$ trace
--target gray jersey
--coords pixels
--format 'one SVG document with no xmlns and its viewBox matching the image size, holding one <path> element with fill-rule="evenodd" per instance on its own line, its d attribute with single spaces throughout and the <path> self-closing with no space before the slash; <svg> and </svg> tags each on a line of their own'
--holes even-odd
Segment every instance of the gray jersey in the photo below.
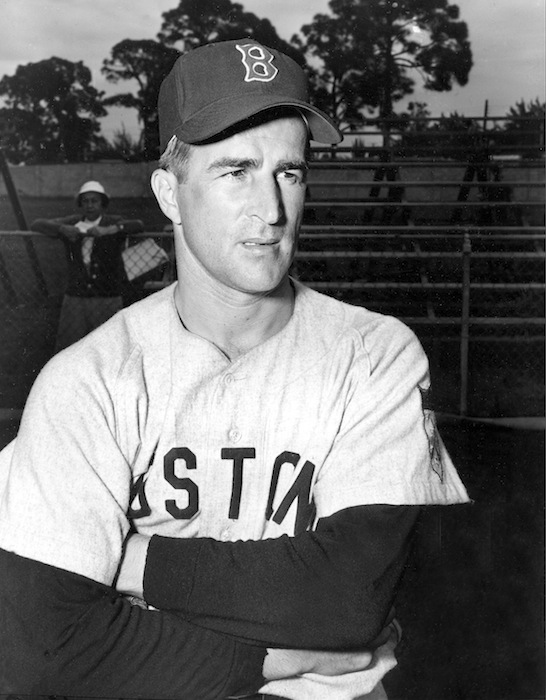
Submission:
<svg viewBox="0 0 546 700">
<path fill-rule="evenodd" d="M 186 331 L 179 321 L 170 287 L 127 309 L 49 362 L 35 383 L 25 409 L 18 437 L 1 455 L 0 544 L 1 548 L 112 585 L 131 522 L 139 532 L 179 537 L 210 537 L 220 540 L 259 540 L 311 529 L 317 519 L 352 506 L 368 504 L 449 504 L 469 500 L 435 427 L 434 416 L 425 403 L 429 382 L 427 358 L 414 334 L 400 321 L 331 299 L 295 282 L 296 296 L 293 317 L 279 333 L 232 362 L 215 345 Z"/>
</svg>

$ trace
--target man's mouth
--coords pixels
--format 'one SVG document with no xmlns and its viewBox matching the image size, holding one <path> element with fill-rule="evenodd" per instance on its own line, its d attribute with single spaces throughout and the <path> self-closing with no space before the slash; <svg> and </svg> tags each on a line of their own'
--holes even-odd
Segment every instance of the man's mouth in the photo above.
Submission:
<svg viewBox="0 0 546 700">
<path fill-rule="evenodd" d="M 245 241 L 242 243 L 246 246 L 255 247 L 265 246 L 269 246 L 274 245 L 278 243 L 278 240 L 274 239 L 269 239 L 271 240 L 253 240 Z"/>
</svg>

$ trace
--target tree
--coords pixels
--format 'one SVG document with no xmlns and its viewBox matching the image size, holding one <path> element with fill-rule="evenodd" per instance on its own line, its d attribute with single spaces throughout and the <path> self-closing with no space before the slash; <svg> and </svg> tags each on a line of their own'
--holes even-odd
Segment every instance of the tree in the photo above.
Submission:
<svg viewBox="0 0 546 700">
<path fill-rule="evenodd" d="M 105 105 L 116 105 L 137 110 L 138 118 L 142 128 L 141 146 L 146 159 L 157 159 L 159 143 L 157 117 L 157 104 L 160 85 L 170 70 L 180 53 L 175 49 L 154 40 L 135 40 L 125 39 L 114 46 L 111 51 L 111 58 L 103 61 L 102 71 L 110 82 L 117 83 L 121 80 L 135 80 L 138 86 L 138 90 L 114 95 L 103 100 Z"/>
<path fill-rule="evenodd" d="M 452 159 L 470 162 L 474 160 L 487 160 L 487 140 L 482 125 L 474 119 L 465 117 L 454 112 L 447 116 L 432 120 L 428 111 L 422 103 L 409 103 L 410 111 L 390 120 L 393 127 L 399 132 L 399 136 L 392 139 L 400 155 L 407 157 L 425 157 L 439 159 Z"/>
<path fill-rule="evenodd" d="M 378 112 L 380 118 L 387 119 L 394 115 L 393 104 L 413 92 L 414 80 L 408 73 L 415 71 L 419 73 L 427 90 L 444 91 L 450 90 L 455 82 L 465 85 L 473 62 L 466 23 L 459 20 L 459 7 L 443 0 L 334 0 L 328 3 L 333 15 L 316 14 L 312 23 L 301 27 L 302 36 L 296 35 L 291 40 L 301 48 L 314 68 L 313 87 L 317 103 L 343 126 L 355 128 L 363 121 L 363 111 Z"/>
<path fill-rule="evenodd" d="M 229 0 L 181 0 L 178 7 L 163 14 L 163 22 L 156 40 L 122 40 L 111 49 L 111 58 L 103 61 L 102 71 L 110 82 L 134 80 L 138 87 L 136 92 L 119 93 L 105 99 L 104 105 L 115 105 L 137 109 L 139 121 L 142 126 L 142 148 L 147 160 L 157 159 L 159 144 L 157 117 L 157 102 L 160 85 L 178 56 L 198 46 L 215 41 L 252 37 L 264 44 L 282 51 L 290 55 L 302 65 L 306 62 L 298 50 L 280 38 L 271 23 L 245 11 L 242 6 Z"/>
<path fill-rule="evenodd" d="M 43 128 L 38 116 L 30 111 L 13 108 L 1 108 L 0 113 L 0 145 L 8 161 L 15 164 L 31 162 L 35 160 L 42 160 L 47 161 L 47 154 L 40 136 L 43 132 Z M 41 155 L 39 159 L 36 154 Z"/>
<path fill-rule="evenodd" d="M 102 93 L 91 85 L 91 71 L 80 61 L 75 63 L 56 57 L 17 67 L 14 76 L 4 75 L 0 82 L 0 95 L 4 96 L 5 105 L 3 117 L 11 127 L 8 139 L 8 157 L 19 162 L 72 162 L 85 160 L 96 145 L 100 126 L 97 118 L 106 115 L 102 102 Z"/>
<path fill-rule="evenodd" d="M 523 158 L 528 159 L 540 158 L 544 156 L 544 138 L 546 107 L 546 103 L 540 101 L 538 97 L 528 103 L 522 99 L 509 109 L 502 133 L 498 135 L 496 141 L 506 148 L 513 148 L 515 152 L 521 153 Z"/>
<path fill-rule="evenodd" d="M 104 138 L 104 136 L 100 138 L 100 142 L 97 148 L 96 155 L 98 160 L 122 160 L 126 162 L 140 162 L 145 160 L 140 139 L 135 139 L 126 129 L 123 124 L 121 128 L 115 131 L 111 139 Z"/>
<path fill-rule="evenodd" d="M 300 51 L 292 45 L 280 38 L 269 20 L 261 19 L 252 13 L 244 10 L 243 6 L 230 0 L 180 0 L 178 7 L 163 14 L 163 23 L 157 37 L 159 41 L 169 46 L 175 46 L 184 52 L 207 43 L 246 38 L 250 37 L 271 48 L 279 50 L 288 55 L 302 65 L 306 62 Z"/>
</svg>

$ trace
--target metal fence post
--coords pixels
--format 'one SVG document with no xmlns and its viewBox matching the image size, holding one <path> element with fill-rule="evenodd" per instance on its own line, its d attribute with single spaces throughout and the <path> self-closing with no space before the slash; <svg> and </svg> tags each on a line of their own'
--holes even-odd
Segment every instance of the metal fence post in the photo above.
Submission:
<svg viewBox="0 0 546 700">
<path fill-rule="evenodd" d="M 17 222 L 19 230 L 26 231 L 28 228 L 25 216 L 19 198 L 17 190 L 15 186 L 6 160 L 3 152 L 0 148 L 0 171 L 3 177 L 7 193 L 9 197 Z"/>
<path fill-rule="evenodd" d="M 460 358 L 460 407 L 459 411 L 461 416 L 466 416 L 468 408 L 468 364 L 469 342 L 470 306 L 470 271 L 471 241 L 468 231 L 465 231 L 463 240 L 462 257 L 462 298 L 461 321 Z"/>
</svg>

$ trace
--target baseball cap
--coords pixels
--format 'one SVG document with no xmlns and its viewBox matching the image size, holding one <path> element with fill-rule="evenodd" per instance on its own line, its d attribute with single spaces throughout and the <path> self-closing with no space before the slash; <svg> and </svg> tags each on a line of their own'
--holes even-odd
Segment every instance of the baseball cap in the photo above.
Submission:
<svg viewBox="0 0 546 700">
<path fill-rule="evenodd" d="M 277 50 L 266 47 L 251 39 L 241 39 L 208 44 L 191 50 L 178 58 L 170 72 L 161 85 L 158 103 L 160 146 L 162 153 L 173 135 L 190 144 L 196 144 L 216 137 L 229 128 L 255 115 L 275 107 L 291 106 L 299 109 L 306 116 L 312 140 L 324 143 L 338 143 L 343 137 L 329 116 L 309 103 L 307 78 L 303 70 L 294 60 Z"/>
<path fill-rule="evenodd" d="M 96 181 L 86 181 L 80 188 L 77 194 L 76 198 L 78 202 L 81 195 L 91 192 L 101 194 L 109 201 L 109 196 L 106 192 L 103 186 L 100 182 Z"/>
</svg>

